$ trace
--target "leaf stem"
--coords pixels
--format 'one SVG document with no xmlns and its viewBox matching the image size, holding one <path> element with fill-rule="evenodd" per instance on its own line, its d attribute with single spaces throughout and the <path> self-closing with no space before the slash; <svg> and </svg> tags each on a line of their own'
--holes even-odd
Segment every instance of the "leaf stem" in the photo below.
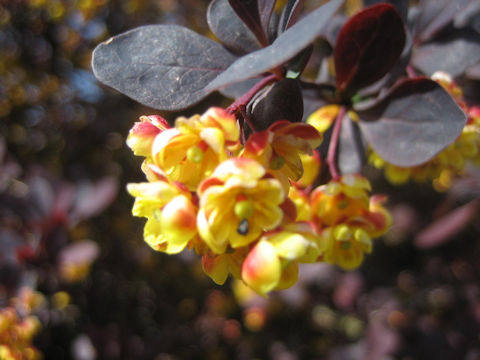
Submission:
<svg viewBox="0 0 480 360">
<path fill-rule="evenodd" d="M 341 129 L 343 119 L 346 112 L 346 106 L 341 106 L 335 122 L 328 150 L 327 157 L 327 163 L 329 167 L 329 170 L 333 180 L 337 180 L 342 176 L 337 166 L 336 162 L 338 145 Z"/>
</svg>

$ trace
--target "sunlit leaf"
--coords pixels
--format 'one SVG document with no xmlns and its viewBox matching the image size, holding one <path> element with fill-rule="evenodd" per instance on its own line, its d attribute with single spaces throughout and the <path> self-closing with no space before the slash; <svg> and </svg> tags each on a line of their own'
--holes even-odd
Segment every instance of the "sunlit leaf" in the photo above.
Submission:
<svg viewBox="0 0 480 360">
<path fill-rule="evenodd" d="M 137 28 L 117 36 L 97 46 L 93 54 L 92 64 L 94 73 L 98 80 L 141 103 L 156 109 L 171 110 L 177 110 L 185 108 L 199 101 L 210 93 L 203 88 L 235 60 L 235 56 L 231 54 L 219 44 L 188 29 L 172 25 L 152 25 Z"/>
<path fill-rule="evenodd" d="M 261 46 L 255 36 L 238 16 L 232 8 L 227 0 L 213 0 L 210 4 L 207 11 L 207 21 L 210 29 L 221 42 L 236 52 L 242 54 L 248 53 L 259 49 Z"/>
</svg>

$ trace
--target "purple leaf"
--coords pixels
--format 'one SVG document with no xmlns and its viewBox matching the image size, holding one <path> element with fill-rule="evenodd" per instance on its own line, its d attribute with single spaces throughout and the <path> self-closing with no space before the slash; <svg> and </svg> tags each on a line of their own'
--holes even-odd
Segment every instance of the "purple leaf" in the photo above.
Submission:
<svg viewBox="0 0 480 360">
<path fill-rule="evenodd" d="M 268 71 L 288 61 L 305 48 L 318 36 L 326 24 L 328 20 L 338 9 L 344 0 L 333 0 L 314 11 L 283 33 L 269 46 L 242 57 L 236 61 L 226 70 L 211 82 L 205 89 L 206 92 L 212 91 L 233 83 L 242 81 Z"/>
<path fill-rule="evenodd" d="M 453 30 L 448 36 L 440 41 L 429 43 L 416 47 L 413 53 L 411 61 L 412 65 L 418 69 L 423 73 L 429 76 L 435 72 L 441 70 L 447 72 L 453 77 L 457 77 L 463 74 L 468 67 L 480 62 L 480 37 L 478 33 L 470 29 L 464 29 Z"/>
<path fill-rule="evenodd" d="M 441 30 L 452 21 L 454 17 L 458 14 L 472 1 L 476 2 L 477 0 L 457 0 L 453 1 L 449 0 L 422 0 L 420 6 L 420 13 L 416 19 L 415 30 L 415 40 L 423 42 L 431 39 Z"/>
<path fill-rule="evenodd" d="M 164 110 L 177 110 L 185 108 L 199 101 L 208 95 L 209 91 L 205 90 L 205 86 L 230 65 L 237 58 L 219 44 L 188 29 L 173 25 L 152 25 L 137 28 L 112 38 L 96 47 L 93 53 L 92 65 L 94 73 L 98 80 L 147 106 Z"/>
<path fill-rule="evenodd" d="M 465 229 L 469 222 L 478 217 L 480 206 L 480 200 L 476 199 L 454 210 L 435 221 L 423 230 L 416 236 L 414 244 L 419 248 L 426 249 L 441 245 L 451 239 Z"/>
<path fill-rule="evenodd" d="M 371 147 L 385 160 L 395 165 L 408 167 L 418 165 L 428 160 L 454 141 L 462 131 L 467 119 L 465 114 L 446 91 L 438 84 L 430 79 L 422 78 L 404 80 L 400 83 L 388 94 L 369 109 L 357 112 L 361 120 L 360 125 L 363 134 Z"/>
<path fill-rule="evenodd" d="M 463 27 L 469 24 L 469 22 L 473 20 L 479 16 L 480 10 L 480 1 L 476 0 L 470 0 L 470 2 L 456 13 L 454 19 L 454 25 L 457 27 Z"/>
<path fill-rule="evenodd" d="M 366 161 L 366 143 L 362 136 L 358 123 L 352 120 L 349 116 L 347 111 L 341 124 L 342 126 L 337 151 L 337 161 L 339 169 L 342 174 L 360 173 L 362 168 Z"/>
<path fill-rule="evenodd" d="M 261 46 L 255 36 L 238 16 L 232 8 L 227 0 L 215 0 L 210 3 L 207 12 L 207 21 L 210 29 L 221 42 L 236 52 L 242 54 L 248 53 L 259 49 Z"/>
<path fill-rule="evenodd" d="M 354 92 L 360 88 L 371 84 L 383 77 L 393 66 L 399 58 L 404 48 L 406 38 L 402 18 L 394 7 L 389 4 L 383 3 L 369 7 L 358 13 L 347 21 L 338 34 L 334 52 L 337 88 L 343 92 Z"/>
<path fill-rule="evenodd" d="M 480 80 L 480 63 L 478 63 L 471 66 L 466 69 L 465 74 L 469 79 L 478 80 Z"/>
<path fill-rule="evenodd" d="M 109 206 L 116 197 L 118 189 L 118 182 L 115 178 L 109 177 L 101 180 L 94 184 L 86 184 L 80 185 L 77 191 L 76 198 L 71 215 L 71 221 L 74 223 L 98 214 L 108 206 Z"/>
<path fill-rule="evenodd" d="M 262 24 L 260 17 L 258 2 L 257 0 L 228 0 L 229 4 L 234 10 L 242 21 L 243 21 L 256 37 L 262 46 L 268 46 L 268 39 L 263 29 Z"/>
</svg>

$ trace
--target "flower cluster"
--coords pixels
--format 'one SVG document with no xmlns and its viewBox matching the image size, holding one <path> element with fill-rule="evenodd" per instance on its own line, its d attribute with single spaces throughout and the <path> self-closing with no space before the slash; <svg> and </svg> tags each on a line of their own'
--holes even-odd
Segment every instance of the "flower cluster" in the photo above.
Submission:
<svg viewBox="0 0 480 360">
<path fill-rule="evenodd" d="M 369 162 L 375 167 L 379 169 L 383 169 L 386 179 L 393 184 L 399 185 L 407 182 L 411 179 L 417 182 L 421 182 L 432 181 L 435 189 L 439 191 L 444 191 L 450 188 L 454 178 L 463 172 L 468 163 L 480 164 L 480 108 L 476 107 L 467 107 L 462 98 L 462 91 L 460 87 L 454 83 L 449 75 L 443 72 L 437 72 L 432 75 L 432 79 L 436 81 L 445 88 L 460 107 L 464 110 L 468 117 L 467 122 L 462 132 L 455 141 L 427 162 L 417 166 L 411 167 L 401 167 L 388 163 L 372 150 L 369 155 Z"/>
<path fill-rule="evenodd" d="M 380 198 L 368 198 L 369 181 L 359 175 L 348 175 L 315 189 L 313 185 L 318 176 L 321 161 L 314 149 L 320 145 L 323 136 L 309 124 L 277 121 L 266 130 L 254 133 L 241 142 L 240 127 L 235 116 L 220 108 L 212 108 L 203 114 L 188 118 L 178 117 L 173 128 L 160 116 L 143 116 L 131 129 L 127 142 L 136 155 L 144 157 L 142 168 L 148 181 L 128 185 L 128 192 L 136 198 L 132 211 L 135 216 L 145 217 L 144 239 L 155 250 L 174 254 L 190 248 L 201 256 L 203 269 L 216 283 L 223 284 L 230 275 L 241 280 L 258 293 L 264 295 L 272 290 L 287 288 L 297 282 L 298 264 L 324 261 L 349 269 L 359 266 L 364 256 L 371 251 L 371 239 L 385 233 L 390 223 L 390 218 Z"/>
<path fill-rule="evenodd" d="M 29 315 L 21 316 L 14 307 L 8 307 L 0 309 L 0 359 L 5 360 L 30 360 L 41 359 L 41 354 L 32 344 L 32 339 L 39 330 L 40 328 L 40 322 L 35 316 Z"/>
</svg>

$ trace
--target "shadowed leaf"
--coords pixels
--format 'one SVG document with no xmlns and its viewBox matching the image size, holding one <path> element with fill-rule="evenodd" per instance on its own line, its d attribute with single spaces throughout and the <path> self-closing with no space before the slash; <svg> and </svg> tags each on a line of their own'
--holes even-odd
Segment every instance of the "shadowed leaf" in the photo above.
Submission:
<svg viewBox="0 0 480 360">
<path fill-rule="evenodd" d="M 454 141 L 462 130 L 466 122 L 466 116 L 447 92 L 434 81 L 424 78 L 405 80 L 392 90 L 389 94 L 370 109 L 357 112 L 361 120 L 360 124 L 363 134 L 372 148 L 383 158 L 394 165 L 403 166 L 415 166 L 428 160 Z"/>
<path fill-rule="evenodd" d="M 405 43 L 405 34 L 403 21 L 398 13 L 392 5 L 383 3 L 369 7 L 350 18 L 340 31 L 338 35 L 334 52 L 337 87 L 344 92 L 353 92 L 362 87 L 369 85 L 383 77 L 397 61 L 403 51 Z"/>
<path fill-rule="evenodd" d="M 304 0 L 288 0 L 283 10 L 279 21 L 278 28 L 278 32 L 279 34 L 283 32 L 290 27 L 297 21 L 303 6 Z"/>
<path fill-rule="evenodd" d="M 267 90 L 263 92 L 249 104 L 249 112 L 251 115 L 251 119 L 255 126 L 256 130 L 260 131 L 266 129 L 277 120 L 288 120 L 291 122 L 298 122 L 302 120 L 303 112 L 303 102 L 301 90 L 297 80 L 291 79 L 283 79 L 269 87 Z"/>
<path fill-rule="evenodd" d="M 415 40 L 420 41 L 426 41 L 431 39 L 442 29 L 453 20 L 456 15 L 461 13 L 461 10 L 465 8 L 470 2 L 479 0 L 457 0 L 453 1 L 449 0 L 422 0 L 420 6 L 420 11 L 415 24 Z"/>
<path fill-rule="evenodd" d="M 350 118 L 347 111 L 342 122 L 342 127 L 339 140 L 337 154 L 337 161 L 339 169 L 342 175 L 354 173 L 360 173 L 362 168 L 366 161 L 366 157 L 365 153 L 366 149 L 366 144 L 361 134 L 358 124 Z"/>
<path fill-rule="evenodd" d="M 263 30 L 265 34 L 269 34 L 269 27 L 270 21 L 276 2 L 276 0 L 258 0 L 258 7 L 261 21 L 263 28 Z"/>
<path fill-rule="evenodd" d="M 407 19 L 408 12 L 409 0 L 367 0 L 365 1 L 364 2 L 364 6 L 368 6 L 373 5 L 379 3 L 389 3 L 393 5 L 397 10 L 402 17 L 402 18 L 405 22 Z"/>
<path fill-rule="evenodd" d="M 317 9 L 283 33 L 274 41 L 272 45 L 242 57 L 236 61 L 225 71 L 214 80 L 206 87 L 206 91 L 212 91 L 230 84 L 248 79 L 257 75 L 268 71 L 289 60 L 309 45 L 320 33 L 328 21 L 338 9 L 344 0 L 333 0 Z"/>
<path fill-rule="evenodd" d="M 471 66 L 466 69 L 465 73 L 468 78 L 476 80 L 480 80 L 480 63 L 478 63 L 476 64 Z"/>
<path fill-rule="evenodd" d="M 210 93 L 203 88 L 235 60 L 234 56 L 217 43 L 183 27 L 171 25 L 152 25 L 137 28 L 112 38 L 101 44 L 94 50 L 92 64 L 94 73 L 98 80 L 147 106 L 158 109 L 169 110 L 177 110 L 185 108 L 199 101 Z"/>
<path fill-rule="evenodd" d="M 263 29 L 262 24 L 260 17 L 258 1 L 256 0 L 228 0 L 230 5 L 239 17 L 247 26 L 252 32 L 261 44 L 264 46 L 268 45 L 268 40 L 266 34 Z"/>
<path fill-rule="evenodd" d="M 451 34 L 440 42 L 434 42 L 416 47 L 413 53 L 411 62 L 414 66 L 425 74 L 429 76 L 435 72 L 441 70 L 445 71 L 454 77 L 461 76 L 468 67 L 477 63 L 480 61 L 480 37 L 478 33 L 470 29 L 461 29 L 457 30 L 453 30 Z"/>
<path fill-rule="evenodd" d="M 255 36 L 238 16 L 232 8 L 227 0 L 215 0 L 210 3 L 207 12 L 207 21 L 210 29 L 221 42 L 236 52 L 243 54 L 257 50 L 262 47 Z"/>
<path fill-rule="evenodd" d="M 250 90 L 253 86 L 259 82 L 259 78 L 252 78 L 254 79 L 250 79 L 237 83 L 235 83 L 219 90 L 220 93 L 225 96 L 231 98 L 236 99 L 240 97 Z"/>
<path fill-rule="evenodd" d="M 455 14 L 454 21 L 454 25 L 457 27 L 462 27 L 468 25 L 468 23 L 478 17 L 480 13 L 480 1 L 474 0 L 470 0 L 468 4 L 462 8 Z"/>
<path fill-rule="evenodd" d="M 441 245 L 451 239 L 462 231 L 478 214 L 480 200 L 476 199 L 454 210 L 435 221 L 418 234 L 415 239 L 415 246 L 419 248 L 426 249 Z"/>
</svg>

